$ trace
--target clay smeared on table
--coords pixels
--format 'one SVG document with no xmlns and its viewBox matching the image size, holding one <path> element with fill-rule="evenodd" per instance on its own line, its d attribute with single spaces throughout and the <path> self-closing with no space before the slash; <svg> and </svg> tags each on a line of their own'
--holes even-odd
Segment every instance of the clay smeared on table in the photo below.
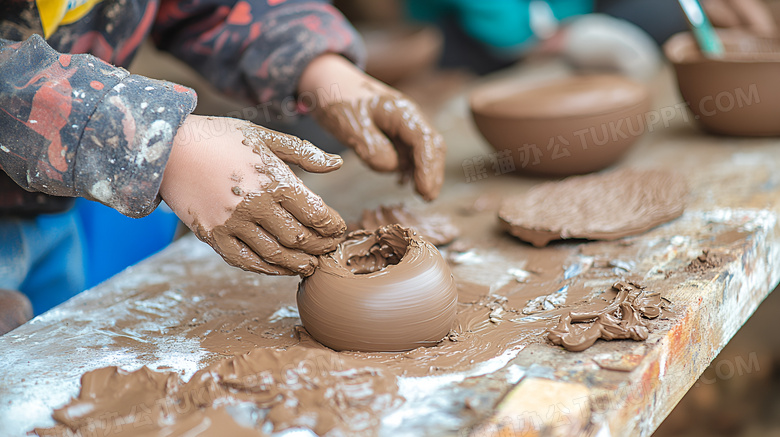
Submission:
<svg viewBox="0 0 780 437">
<path fill-rule="evenodd" d="M 255 287 L 257 275 L 231 276 L 211 264 L 189 266 L 193 272 L 178 279 L 175 287 L 200 298 L 175 301 L 176 320 L 187 320 L 191 323 L 146 335 L 161 336 L 175 335 L 197 340 L 201 348 L 229 358 L 206 361 L 187 383 L 165 373 L 147 372 L 165 376 L 147 376 L 145 371 L 131 378 L 151 378 L 153 385 L 171 387 L 148 390 L 172 405 L 187 406 L 159 421 L 153 420 L 144 431 L 156 435 L 187 430 L 218 421 L 240 421 L 244 405 L 257 412 L 253 429 L 240 428 L 249 435 L 262 435 L 261 429 L 278 431 L 295 427 L 313 428 L 320 435 L 332 430 L 347 435 L 376 435 L 382 419 L 406 402 L 400 383 L 411 378 L 479 372 L 480 366 L 532 344 L 553 346 L 546 336 L 570 313 L 608 313 L 610 305 L 626 303 L 611 296 L 610 286 L 636 266 L 617 271 L 617 259 L 644 260 L 658 248 L 605 242 L 584 244 L 575 253 L 555 246 L 533 249 L 534 257 L 516 249 L 521 243 L 495 230 L 495 209 L 460 214 L 462 200 L 447 208 L 441 207 L 464 234 L 442 253 L 454 271 L 458 293 L 454 321 L 439 343 L 402 352 L 337 352 L 316 341 L 301 327 L 290 290 L 298 280 L 294 278 L 275 278 L 290 285 L 259 290 Z M 74 426 L 98 419 L 103 411 L 71 408 L 81 402 L 105 398 L 92 396 L 98 386 L 89 382 L 87 373 L 80 397 L 61 411 L 82 412 L 80 417 L 72 420 L 58 412 L 59 427 Z M 144 346 L 127 335 L 143 316 L 131 312 L 117 319 L 108 332 L 116 332 L 115 342 L 143 354 Z M 393 270 L 403 255 L 388 244 L 381 259 L 367 257 L 352 265 L 356 271 L 371 270 L 373 261 Z M 113 400 L 100 401 L 124 415 L 139 398 L 120 389 L 111 389 Z M 468 253 L 482 254 L 488 247 L 501 255 L 501 259 L 474 267 L 462 263 Z M 483 282 L 493 269 L 513 272 L 514 278 L 494 288 Z M 651 335 L 656 326 L 668 323 L 662 312 L 659 317 L 642 319 Z M 172 284 L 161 284 L 136 292 L 138 300 L 159 293 L 159 287 L 171 288 Z M 664 292 L 662 279 L 646 282 L 647 290 Z M 689 258 L 672 275 L 694 275 L 685 269 Z M 107 374 L 122 381 L 124 373 L 110 367 Z M 474 413 L 491 407 L 470 400 Z M 334 392 L 318 392 L 318 387 L 334 387 Z M 52 434 L 53 430 L 37 430 L 40 435 Z M 208 429 L 205 435 L 217 435 L 217 430 Z"/>
<path fill-rule="evenodd" d="M 82 432 L 86 435 L 149 436 L 187 435 L 189 431 L 202 436 L 261 436 L 268 433 L 252 428 L 251 413 L 244 414 L 246 423 L 238 424 L 234 416 L 242 417 L 240 405 L 269 408 L 262 421 L 269 424 L 268 432 L 297 427 L 310 428 L 319 435 L 324 435 L 335 428 L 352 430 L 357 435 L 378 426 L 378 413 L 398 405 L 403 400 L 398 396 L 395 377 L 388 371 L 361 360 L 342 357 L 327 349 L 295 348 L 288 351 L 265 348 L 218 362 L 199 371 L 185 384 L 175 372 L 154 372 L 145 367 L 133 372 L 126 372 L 113 366 L 88 372 L 82 378 L 81 393 L 67 405 L 54 411 L 53 417 L 62 425 L 52 428 L 34 430 L 39 436 L 56 436 L 69 435 L 64 427 Z"/>
</svg>

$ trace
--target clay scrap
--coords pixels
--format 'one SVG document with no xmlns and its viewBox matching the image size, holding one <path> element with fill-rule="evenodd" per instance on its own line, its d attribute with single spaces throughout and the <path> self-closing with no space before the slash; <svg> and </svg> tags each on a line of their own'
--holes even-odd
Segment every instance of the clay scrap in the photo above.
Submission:
<svg viewBox="0 0 780 437">
<path fill-rule="evenodd" d="M 382 226 L 393 224 L 398 224 L 404 227 L 413 229 L 429 242 L 437 246 L 447 245 L 459 236 L 460 232 L 451 219 L 446 216 L 429 214 L 423 215 L 413 212 L 402 204 L 396 205 L 380 206 L 376 208 L 363 210 L 361 222 L 349 225 L 348 231 L 361 230 L 373 231 Z"/>
<path fill-rule="evenodd" d="M 693 260 L 684 268 L 687 273 L 699 274 L 703 274 L 711 270 L 722 266 L 732 261 L 734 256 L 726 253 L 722 253 L 708 249 L 705 250 Z"/>
<path fill-rule="evenodd" d="M 503 228 L 513 235 L 538 247 L 546 246 L 550 241 L 561 239 L 613 240 L 641 233 L 680 216 L 684 211 L 688 189 L 684 178 L 670 171 L 624 169 L 602 174 L 570 177 L 559 182 L 550 182 L 537 185 L 524 194 L 506 199 L 500 207 L 499 218 Z"/>
<path fill-rule="evenodd" d="M 600 338 L 608 341 L 618 339 L 631 339 L 637 341 L 646 340 L 649 334 L 647 319 L 654 319 L 661 315 L 661 300 L 660 293 L 646 291 L 642 286 L 632 282 L 617 282 L 612 287 L 618 294 L 610 304 L 601 310 L 585 312 L 570 312 L 561 316 L 559 325 L 549 331 L 548 338 L 553 344 L 560 345 L 570 351 L 583 351 L 592 345 Z"/>
<path fill-rule="evenodd" d="M 309 428 L 319 435 L 324 435 L 337 428 L 340 435 L 362 435 L 378 426 L 378 413 L 395 407 L 403 401 L 399 395 L 395 375 L 386 371 L 382 365 L 342 356 L 326 349 L 298 348 L 287 350 L 260 348 L 246 354 L 217 362 L 197 372 L 185 385 L 175 372 L 154 372 L 145 367 L 133 372 L 126 372 L 116 367 L 102 368 L 83 374 L 80 394 L 67 405 L 55 411 L 53 416 L 60 424 L 54 427 L 34 430 L 40 436 L 84 435 L 155 436 L 185 435 L 216 436 L 232 435 L 262 436 L 274 431 L 300 427 Z M 242 405 L 249 408 L 250 413 L 228 413 L 225 406 L 236 407 Z M 239 423 L 236 417 L 243 417 L 248 423 Z"/>
</svg>

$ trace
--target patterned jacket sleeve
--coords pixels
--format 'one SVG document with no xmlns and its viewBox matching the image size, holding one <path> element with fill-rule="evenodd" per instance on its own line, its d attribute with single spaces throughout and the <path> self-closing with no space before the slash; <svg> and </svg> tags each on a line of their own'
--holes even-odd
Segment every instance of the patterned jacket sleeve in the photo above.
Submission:
<svg viewBox="0 0 780 437">
<path fill-rule="evenodd" d="M 187 115 L 195 108 L 196 96 L 192 90 L 178 85 L 129 74 L 126 70 L 112 66 L 90 55 L 70 55 L 56 52 L 37 34 L 22 42 L 0 39 L 0 167 L 24 189 L 59 196 L 79 196 L 98 201 L 132 217 L 142 217 L 154 210 L 160 200 L 158 192 L 175 133 Z"/>
<path fill-rule="evenodd" d="M 268 105 L 278 115 L 284 100 L 295 96 L 297 84 L 304 69 L 315 57 L 327 52 L 341 54 L 361 66 L 364 60 L 364 47 L 358 34 L 338 10 L 325 1 L 302 0 L 162 0 L 152 35 L 160 48 L 169 51 L 193 67 L 225 94 L 249 100 L 256 104 Z"/>
</svg>

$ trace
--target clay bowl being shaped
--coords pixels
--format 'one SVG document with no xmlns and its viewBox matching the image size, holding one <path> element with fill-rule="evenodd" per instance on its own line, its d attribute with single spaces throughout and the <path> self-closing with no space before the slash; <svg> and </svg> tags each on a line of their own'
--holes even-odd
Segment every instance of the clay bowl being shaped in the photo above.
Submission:
<svg viewBox="0 0 780 437">
<path fill-rule="evenodd" d="M 558 79 L 535 84 L 521 84 L 509 81 L 492 82 L 476 89 L 470 96 L 470 106 L 475 123 L 482 135 L 499 152 L 505 154 L 505 162 L 511 162 L 518 173 L 545 176 L 563 176 L 593 172 L 604 168 L 617 161 L 645 131 L 649 120 L 650 96 L 647 87 L 624 77 L 615 75 L 590 75 Z"/>
<path fill-rule="evenodd" d="M 664 44 L 664 52 L 674 66 L 680 91 L 695 117 L 704 129 L 715 134 L 750 136 L 780 136 L 780 39 L 755 37 L 743 31 L 729 30 L 719 30 L 718 34 L 723 42 L 725 53 L 722 59 L 707 59 L 701 53 L 691 33 L 686 32 L 675 35 Z"/>
<path fill-rule="evenodd" d="M 299 285 L 297 300 L 300 317 L 304 327 L 314 339 L 335 350 L 350 350 L 372 352 L 395 352 L 436 345 L 448 334 L 455 317 L 457 305 L 457 291 L 453 277 L 446 262 L 435 247 L 410 230 L 397 225 L 388 225 L 371 232 L 359 231 L 351 233 L 335 252 L 320 257 L 319 267 Z"/>
<path fill-rule="evenodd" d="M 386 83 L 393 84 L 414 76 L 433 68 L 439 59 L 443 49 L 443 36 L 437 28 L 428 26 L 400 25 L 383 27 L 364 27 L 359 30 L 365 42 L 368 56 L 366 66 L 366 73 Z"/>
</svg>

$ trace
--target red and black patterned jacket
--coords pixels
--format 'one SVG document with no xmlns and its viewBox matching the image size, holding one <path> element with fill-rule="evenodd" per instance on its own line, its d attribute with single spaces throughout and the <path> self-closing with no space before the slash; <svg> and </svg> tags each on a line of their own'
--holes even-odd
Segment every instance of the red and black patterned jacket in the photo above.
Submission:
<svg viewBox="0 0 780 437">
<path fill-rule="evenodd" d="M 0 175 L 0 213 L 31 209 L 30 205 L 52 203 L 50 199 L 27 191 L 67 197 L 80 196 L 103 203 L 131 217 L 147 216 L 160 202 L 158 191 L 175 132 L 196 104 L 196 94 L 189 88 L 128 73 L 125 69 L 143 40 L 151 33 L 156 45 L 188 63 L 223 92 L 259 103 L 279 102 L 294 95 L 300 75 L 308 63 L 323 52 L 340 53 L 359 63 L 364 53 L 356 32 L 328 2 L 308 0 L 107 0 L 60 0 L 62 4 L 83 5 L 78 20 L 52 20 L 50 6 L 35 0 L 5 0 L 0 3 L 0 166 L 15 183 Z"/>
</svg>

